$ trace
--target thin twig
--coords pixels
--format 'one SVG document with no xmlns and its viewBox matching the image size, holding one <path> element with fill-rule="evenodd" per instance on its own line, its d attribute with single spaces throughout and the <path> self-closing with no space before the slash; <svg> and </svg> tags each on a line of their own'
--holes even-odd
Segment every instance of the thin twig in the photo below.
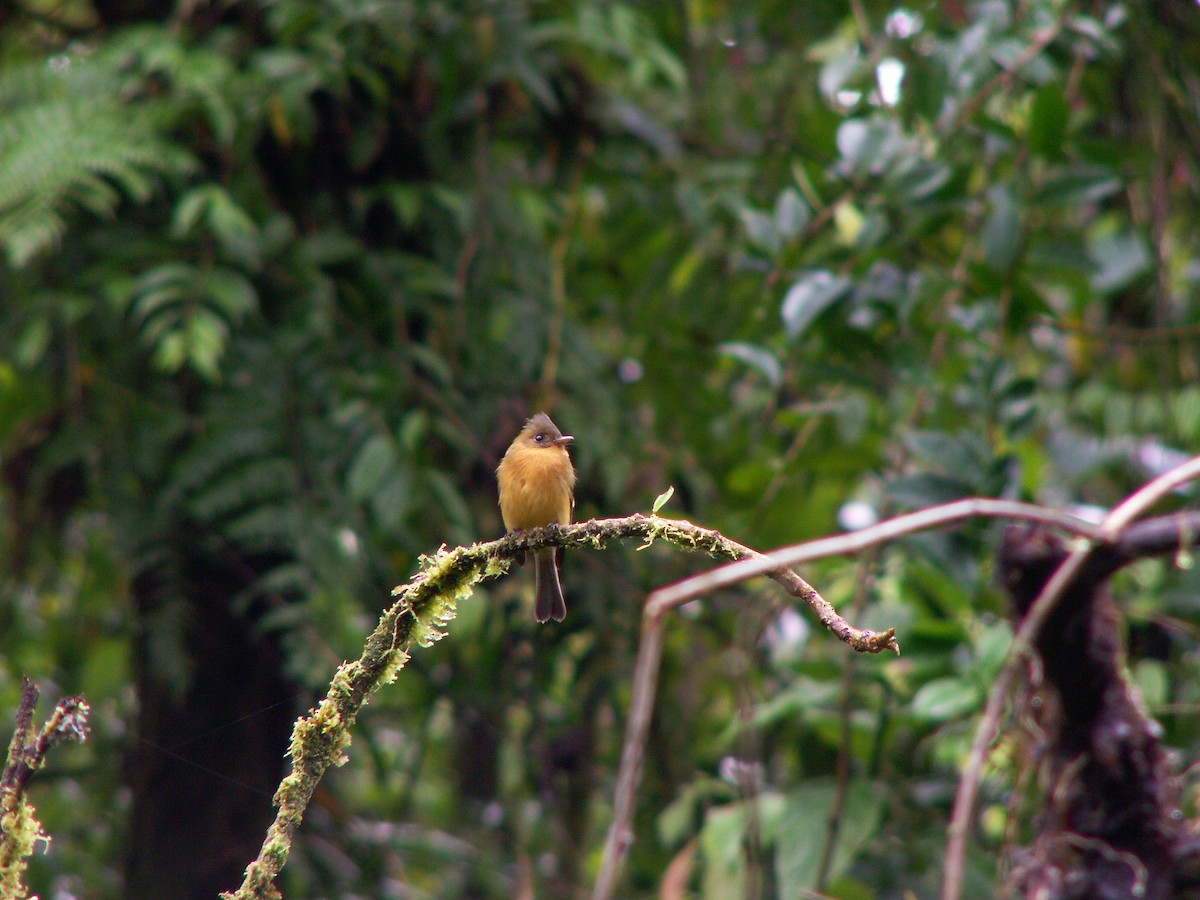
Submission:
<svg viewBox="0 0 1200 900">
<path fill-rule="evenodd" d="M 1200 336 L 1200 324 L 1185 324 L 1141 327 L 1118 325 L 1104 325 L 1094 326 L 1066 321 L 1049 316 L 1040 316 L 1038 321 L 1057 330 L 1091 340 L 1130 344 L 1161 344 L 1194 340 Z"/>
<path fill-rule="evenodd" d="M 984 84 L 970 97 L 958 106 L 950 109 L 938 119 L 935 128 L 940 133 L 945 134 L 952 130 L 957 124 L 974 114 L 993 93 L 1005 86 L 1027 65 L 1035 59 L 1057 36 L 1065 22 L 1065 18 L 1072 6 L 1068 4 L 1054 23 L 1035 33 L 1032 41 L 1015 61 Z"/>
<path fill-rule="evenodd" d="M 975 733 L 970 751 L 957 790 L 948 833 L 941 900 L 958 900 L 961 894 L 968 824 L 981 781 L 984 760 L 998 730 L 1001 715 L 1012 684 L 1042 625 L 1065 588 L 1083 566 L 1094 544 L 1088 542 L 1072 552 L 1047 583 L 1031 607 L 1016 634 L 1006 663 L 992 687 L 980 724 Z"/>
<path fill-rule="evenodd" d="M 854 689 L 860 670 L 858 655 L 849 655 L 842 666 L 839 707 L 840 732 L 835 772 L 835 789 L 828 816 L 814 885 L 819 892 L 826 889 L 844 819 L 851 778 L 851 753 L 854 706 Z M 852 618 L 856 620 L 860 618 L 875 581 L 874 570 L 878 553 L 868 551 L 858 562 L 855 578 L 855 592 L 852 604 Z"/>
<path fill-rule="evenodd" d="M 1106 542 L 1115 542 L 1133 520 L 1177 488 L 1186 483 L 1200 477 L 1200 455 L 1157 477 L 1140 489 L 1111 511 L 1101 526 L 1100 539 Z"/>
<path fill-rule="evenodd" d="M 862 0 L 851 0 L 851 8 L 856 24 L 860 39 L 869 53 L 874 51 L 874 37 L 866 11 L 863 4 Z"/>
<path fill-rule="evenodd" d="M 1068 514 L 1021 502 L 986 498 L 968 498 L 900 516 L 854 532 L 811 541 L 731 564 L 683 580 L 655 592 L 651 598 L 671 608 L 712 591 L 779 568 L 837 555 L 853 555 L 875 545 L 888 542 L 908 534 L 973 518 L 999 518 L 1043 523 L 1082 537 L 1099 538 L 1096 526 Z"/>
<path fill-rule="evenodd" d="M 632 823 L 646 742 L 652 717 L 662 652 L 664 610 L 653 608 L 648 601 L 643 612 L 641 637 L 634 672 L 632 697 L 615 791 L 613 818 L 606 840 L 602 863 L 592 895 L 593 900 L 607 900 L 612 896 L 623 861 L 633 841 Z"/>
<path fill-rule="evenodd" d="M 766 573 L 795 595 L 807 601 L 824 625 L 845 642 L 859 651 L 876 652 L 887 648 L 899 653 L 893 630 L 877 634 L 867 631 L 855 633 L 822 597 L 817 603 L 803 592 L 813 590 L 785 566 L 828 556 L 853 554 L 916 531 L 977 517 L 993 517 L 1038 522 L 1057 527 L 1072 534 L 1095 539 L 1097 528 L 1073 516 L 1029 504 L 985 498 L 972 498 L 901 516 L 849 534 L 814 541 L 764 555 L 743 547 L 745 559 L 657 590 L 648 597 L 643 610 L 641 639 L 636 663 L 631 702 L 615 794 L 613 816 L 592 900 L 610 900 L 633 837 L 632 825 L 647 737 L 653 713 L 662 651 L 663 620 L 667 612 L 711 591 Z"/>
<path fill-rule="evenodd" d="M 607 836 L 600 870 L 592 895 L 593 900 L 610 900 L 633 838 L 632 825 L 646 742 L 655 703 L 662 652 L 664 618 L 666 613 L 694 599 L 695 595 L 674 596 L 670 587 L 653 592 L 643 607 L 642 632 L 635 668 L 631 703 L 616 786 L 613 819 Z M 803 579 L 774 560 L 748 548 L 729 542 L 734 555 L 761 566 L 755 574 L 767 574 L 791 594 L 807 602 L 822 623 L 847 644 L 862 652 L 899 651 L 892 628 L 878 634 L 853 628 Z"/>
<path fill-rule="evenodd" d="M 567 304 L 566 283 L 566 259 L 570 244 L 570 238 L 577 217 L 580 204 L 580 184 L 582 177 L 582 167 L 575 166 L 571 187 L 567 197 L 561 230 L 553 242 L 550 255 L 550 295 L 551 307 L 548 319 L 545 356 L 539 391 L 539 405 L 544 406 L 550 405 L 557 382 Z"/>
<path fill-rule="evenodd" d="M 33 727 L 33 717 L 40 695 L 40 691 L 35 682 L 23 675 L 21 695 L 15 720 L 16 726 L 10 742 L 6 764 L 0 779 L 0 788 L 6 791 L 17 787 L 22 781 L 21 769 L 24 762 L 23 755 L 25 747 L 31 742 Z"/>
<path fill-rule="evenodd" d="M 816 602 L 804 593 L 813 589 L 784 566 L 827 556 L 851 554 L 918 530 L 976 517 L 1000 517 L 1052 524 L 1074 534 L 1095 535 L 1094 527 L 1074 517 L 1029 504 L 976 497 L 902 516 L 854 533 L 818 540 L 765 555 L 743 548 L 745 559 L 657 590 L 648 597 L 643 610 L 641 639 L 635 669 L 631 703 L 615 793 L 613 820 L 606 841 L 600 871 L 592 895 L 593 900 L 607 900 L 612 897 L 616 881 L 633 838 L 632 824 L 646 741 L 655 704 L 663 638 L 663 619 L 667 613 L 709 592 L 758 575 L 768 574 L 794 595 L 806 600 L 825 626 L 856 650 L 875 653 L 888 648 L 899 653 L 893 630 L 878 633 L 854 631 L 822 597 Z"/>
</svg>

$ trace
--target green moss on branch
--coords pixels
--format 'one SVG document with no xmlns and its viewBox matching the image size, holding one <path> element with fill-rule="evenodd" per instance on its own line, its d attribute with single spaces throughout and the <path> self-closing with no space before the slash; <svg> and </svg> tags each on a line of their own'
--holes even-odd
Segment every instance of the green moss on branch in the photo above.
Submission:
<svg viewBox="0 0 1200 900">
<path fill-rule="evenodd" d="M 269 829 L 258 858 L 247 868 L 243 884 L 236 892 L 221 894 L 225 900 L 266 900 L 280 897 L 273 881 L 285 865 L 295 835 L 314 790 L 330 765 L 340 766 L 346 761 L 353 725 L 371 693 L 394 680 L 408 660 L 412 646 L 428 647 L 441 638 L 456 614 L 458 603 L 470 596 L 476 583 L 505 574 L 512 559 L 547 546 L 604 549 L 610 542 L 639 538 L 645 547 L 660 541 L 719 559 L 736 560 L 758 555 L 755 551 L 687 521 L 637 514 L 622 518 L 598 520 L 507 535 L 499 539 L 447 550 L 444 546 L 431 555 L 421 557 L 419 570 L 408 582 L 393 589 L 394 600 L 366 641 L 361 658 L 340 666 L 323 701 L 295 724 L 289 753 L 293 768 L 274 796 L 279 812 Z M 811 605 L 824 625 L 849 644 L 874 652 L 894 644 L 890 632 L 882 636 L 856 630 L 843 621 L 814 589 L 788 569 L 770 573 L 790 593 Z"/>
</svg>

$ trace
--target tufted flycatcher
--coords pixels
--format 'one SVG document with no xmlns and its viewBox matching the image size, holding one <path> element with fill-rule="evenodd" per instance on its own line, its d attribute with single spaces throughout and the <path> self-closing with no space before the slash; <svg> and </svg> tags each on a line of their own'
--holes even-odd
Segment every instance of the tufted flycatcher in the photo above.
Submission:
<svg viewBox="0 0 1200 900">
<path fill-rule="evenodd" d="M 497 469 L 500 507 L 504 524 L 508 532 L 559 524 L 569 524 L 574 503 L 573 491 L 577 479 L 567 450 L 574 437 L 562 434 L 546 413 L 538 413 L 530 418 L 508 448 Z M 535 616 L 540 624 L 551 618 L 561 622 L 565 617 L 566 609 L 556 563 L 556 548 L 550 547 L 535 552 Z"/>
</svg>

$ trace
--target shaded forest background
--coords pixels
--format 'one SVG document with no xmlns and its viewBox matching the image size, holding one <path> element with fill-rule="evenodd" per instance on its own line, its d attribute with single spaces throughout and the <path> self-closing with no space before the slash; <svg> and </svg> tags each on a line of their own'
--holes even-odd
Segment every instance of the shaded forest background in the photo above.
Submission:
<svg viewBox="0 0 1200 900">
<path fill-rule="evenodd" d="M 544 407 L 575 437 L 579 518 L 645 511 L 669 484 L 677 491 L 666 509 L 764 550 L 963 496 L 1015 497 L 1065 509 L 1105 508 L 1200 446 L 1200 8 L 1188 3 L 725 3 L 15 0 L 0 9 L 0 710 L 15 710 L 23 672 L 49 694 L 84 693 L 95 709 L 90 743 L 58 751 L 31 795 L 54 844 L 33 859 L 29 882 L 43 897 L 208 897 L 235 887 L 263 837 L 293 718 L 317 700 L 424 552 L 501 534 L 492 471 L 525 415 Z M 653 896 L 667 876 L 705 896 L 929 897 L 936 888 L 959 765 L 1012 633 L 994 577 L 995 523 L 906 539 L 860 558 L 809 565 L 803 574 L 858 627 L 896 627 L 903 656 L 856 658 L 766 581 L 693 605 L 671 625 L 624 895 Z M 280 884 L 287 897 L 571 896 L 593 880 L 608 821 L 642 601 L 649 590 L 696 570 L 698 561 L 658 547 L 566 555 L 567 623 L 535 628 L 528 571 L 489 584 L 363 713 L 345 766 L 324 781 Z M 1133 678 L 1185 764 L 1200 756 L 1197 574 L 1185 558 L 1139 564 L 1116 582 Z M 969 858 L 968 896 L 994 896 L 1042 801 L 1015 722 L 990 760 Z"/>
</svg>

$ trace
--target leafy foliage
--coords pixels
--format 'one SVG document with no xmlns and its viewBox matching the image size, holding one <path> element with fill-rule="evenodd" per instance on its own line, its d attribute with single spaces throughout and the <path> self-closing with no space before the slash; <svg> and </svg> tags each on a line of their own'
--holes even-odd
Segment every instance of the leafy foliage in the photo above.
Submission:
<svg viewBox="0 0 1200 900">
<path fill-rule="evenodd" d="M 576 438 L 580 516 L 647 510 L 674 484 L 665 507 L 762 549 L 849 527 L 853 510 L 873 517 L 973 494 L 1105 507 L 1197 444 L 1196 80 L 1200 34 L 1186 11 L 1064 3 L 641 5 L 593 2 L 429 4 L 280 1 L 268 4 L 25 6 L 0 18 L 0 455 L 3 459 L 3 706 L 13 708 L 22 670 L 92 700 L 96 737 L 40 804 L 56 853 L 32 863 L 38 885 L 121 897 L 121 856 L 133 833 L 119 760 L 135 746 L 136 712 L 203 696 L 196 633 L 227 619 L 304 705 L 357 643 L 422 552 L 500 533 L 491 471 L 524 415 L 545 404 Z M 959 760 L 1010 635 L 990 574 L 996 528 L 973 525 L 804 572 L 858 626 L 898 628 L 903 657 L 848 661 L 840 646 L 754 586 L 680 617 L 670 636 L 627 894 L 651 895 L 672 860 L 688 862 L 689 885 L 712 897 L 755 884 L 767 895 L 895 896 L 932 890 Z M 414 659 L 396 687 L 379 695 L 286 874 L 301 893 L 391 895 L 395 881 L 437 896 L 511 896 L 527 883 L 563 896 L 588 883 L 607 820 L 641 597 L 690 565 L 657 549 L 567 557 L 564 573 L 570 615 L 562 631 L 532 629 L 525 572 L 461 607 L 449 639 Z M 1193 759 L 1198 735 L 1181 711 L 1195 701 L 1194 570 L 1142 566 L 1123 583 L 1135 671 L 1180 752 Z M 1023 791 L 1016 740 L 995 756 L 973 876 L 981 896 L 997 892 L 1005 849 L 1036 809 L 1035 798 L 1008 824 L 1008 796 Z M 243 747 L 278 765 L 287 735 Z"/>
<path fill-rule="evenodd" d="M 102 218 L 111 217 L 123 199 L 144 203 L 151 198 L 157 178 L 185 172 L 192 166 L 191 156 L 164 136 L 163 107 L 151 102 L 123 102 L 119 94 L 123 84 L 109 61 L 65 54 L 5 71 L 0 81 L 0 106 L 6 110 L 0 129 L 0 164 L 6 173 L 0 188 L 0 241 L 11 263 L 19 268 L 55 245 L 67 229 L 67 215 L 74 208 Z"/>
</svg>

